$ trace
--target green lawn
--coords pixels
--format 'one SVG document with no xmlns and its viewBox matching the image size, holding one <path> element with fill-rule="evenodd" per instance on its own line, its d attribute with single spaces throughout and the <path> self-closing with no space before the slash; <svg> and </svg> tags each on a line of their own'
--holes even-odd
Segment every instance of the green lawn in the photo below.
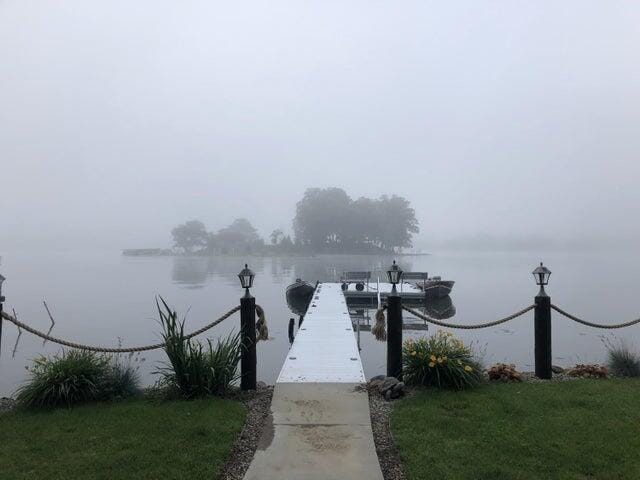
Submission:
<svg viewBox="0 0 640 480">
<path fill-rule="evenodd" d="M 70 410 L 60 409 L 48 412 L 29 413 L 21 412 L 0 415 L 0 476 L 1 480 L 31 479 L 216 479 L 218 471 L 225 461 L 234 440 L 244 423 L 245 409 L 240 403 L 213 398 L 202 400 L 152 403 L 142 400 L 84 406 Z"/>
<path fill-rule="evenodd" d="M 500 480 L 585 479 L 640 479 L 640 380 L 577 380 L 564 382 L 485 385 L 475 390 L 460 392 L 423 391 L 396 404 L 392 414 L 391 427 L 409 479 L 459 480 L 472 479 Z"/>
</svg>

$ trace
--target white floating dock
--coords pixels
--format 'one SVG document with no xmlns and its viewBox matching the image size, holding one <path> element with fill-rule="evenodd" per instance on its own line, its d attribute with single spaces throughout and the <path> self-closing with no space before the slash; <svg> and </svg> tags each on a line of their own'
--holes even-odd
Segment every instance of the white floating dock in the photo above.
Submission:
<svg viewBox="0 0 640 480">
<path fill-rule="evenodd" d="M 278 378 L 277 383 L 365 383 L 366 381 L 358 348 L 344 294 L 339 283 L 324 283 L 318 285 L 301 327 L 298 331 Z"/>
</svg>

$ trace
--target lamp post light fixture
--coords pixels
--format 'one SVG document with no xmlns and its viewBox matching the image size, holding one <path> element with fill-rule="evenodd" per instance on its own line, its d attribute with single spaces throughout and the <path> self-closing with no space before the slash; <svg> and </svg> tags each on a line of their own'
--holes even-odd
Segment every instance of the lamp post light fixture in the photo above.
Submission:
<svg viewBox="0 0 640 480">
<path fill-rule="evenodd" d="M 535 279 L 536 283 L 540 288 L 539 296 L 546 296 L 546 293 L 544 289 L 544 286 L 548 285 L 549 279 L 552 272 L 546 267 L 545 267 L 541 261 L 539 268 L 538 266 L 532 273 Z"/>
<path fill-rule="evenodd" d="M 392 284 L 392 296 L 397 294 L 396 286 L 400 281 L 402 277 L 403 271 L 399 267 L 394 260 L 392 265 L 387 272 L 388 281 Z"/>
<path fill-rule="evenodd" d="M 238 275 L 242 288 L 245 288 L 246 291 L 245 296 L 248 297 L 250 296 L 249 289 L 252 287 L 255 276 L 254 272 L 250 269 L 246 263 L 244 268 Z"/>
</svg>

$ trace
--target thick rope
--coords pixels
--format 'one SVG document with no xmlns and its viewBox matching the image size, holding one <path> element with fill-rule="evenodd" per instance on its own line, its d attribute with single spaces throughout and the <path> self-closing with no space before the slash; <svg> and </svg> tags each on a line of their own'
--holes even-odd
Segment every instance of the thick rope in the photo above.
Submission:
<svg viewBox="0 0 640 480">
<path fill-rule="evenodd" d="M 385 314 L 384 312 L 387 307 L 385 304 L 381 308 L 376 311 L 375 318 L 375 325 L 371 328 L 371 332 L 375 337 L 379 341 L 386 341 L 387 337 L 385 323 Z"/>
<path fill-rule="evenodd" d="M 572 315 L 553 304 L 552 303 L 551 308 L 568 318 L 578 323 L 591 327 L 605 329 L 615 329 L 627 327 L 636 324 L 640 323 L 640 318 L 623 323 L 617 324 L 598 324 L 586 321 Z"/>
<path fill-rule="evenodd" d="M 266 316 L 264 310 L 260 305 L 256 305 L 256 311 L 258 318 L 256 322 L 257 341 L 265 341 L 269 339 L 269 334 L 267 325 L 266 320 Z"/>
<path fill-rule="evenodd" d="M 512 320 L 526 313 L 535 308 L 535 305 L 531 305 L 507 317 L 491 322 L 480 324 L 465 325 L 463 324 L 451 324 L 434 319 L 405 306 L 401 307 L 405 310 L 415 316 L 426 321 L 442 327 L 461 329 L 480 329 L 495 326 Z"/>
<path fill-rule="evenodd" d="M 116 353 L 125 353 L 147 351 L 165 347 L 165 342 L 140 347 L 118 348 L 99 347 L 86 345 L 68 341 L 51 336 L 35 329 L 26 324 L 19 321 L 14 317 L 3 311 L 1 317 L 14 324 L 19 328 L 23 329 L 45 340 L 58 344 L 72 348 L 97 352 Z M 235 313 L 240 310 L 240 306 L 236 306 L 216 320 L 193 332 L 185 336 L 185 339 L 190 339 L 201 334 L 217 325 L 228 318 Z M 268 331 L 265 318 L 264 310 L 260 306 L 256 305 L 256 311 L 259 317 L 256 324 L 258 340 L 263 340 L 268 338 Z"/>
</svg>

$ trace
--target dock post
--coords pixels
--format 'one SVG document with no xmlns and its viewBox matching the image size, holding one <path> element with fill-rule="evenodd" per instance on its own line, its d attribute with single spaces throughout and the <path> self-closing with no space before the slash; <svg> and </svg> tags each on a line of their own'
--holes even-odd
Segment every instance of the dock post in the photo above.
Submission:
<svg viewBox="0 0 640 480">
<path fill-rule="evenodd" d="M 552 347 L 551 312 L 551 300 L 544 288 L 548 283 L 551 271 L 540 262 L 540 266 L 532 272 L 537 284 L 540 288 L 539 292 L 534 301 L 534 327 L 535 345 L 534 349 L 535 359 L 535 376 L 541 379 L 552 379 Z"/>
<path fill-rule="evenodd" d="M 255 274 L 245 263 L 245 267 L 238 275 L 242 286 L 245 290 L 245 294 L 240 301 L 240 308 L 241 326 L 240 330 L 241 352 L 241 390 L 255 390 L 257 387 L 257 364 L 256 341 L 256 309 L 255 298 L 251 295 L 249 290 L 253 285 Z"/>
<path fill-rule="evenodd" d="M 535 376 L 542 379 L 552 379 L 552 357 L 551 352 L 552 346 L 551 323 L 551 301 L 549 296 L 545 295 L 544 296 L 538 295 L 535 299 L 534 324 L 535 338 Z"/>
<path fill-rule="evenodd" d="M 403 373 L 402 356 L 402 299 L 395 291 L 387 297 L 387 376 L 392 377 L 402 380 Z"/>
<path fill-rule="evenodd" d="M 248 293 L 241 299 L 241 349 L 241 390 L 255 390 L 257 385 L 257 364 L 256 341 L 256 317 L 255 298 Z"/>
</svg>

